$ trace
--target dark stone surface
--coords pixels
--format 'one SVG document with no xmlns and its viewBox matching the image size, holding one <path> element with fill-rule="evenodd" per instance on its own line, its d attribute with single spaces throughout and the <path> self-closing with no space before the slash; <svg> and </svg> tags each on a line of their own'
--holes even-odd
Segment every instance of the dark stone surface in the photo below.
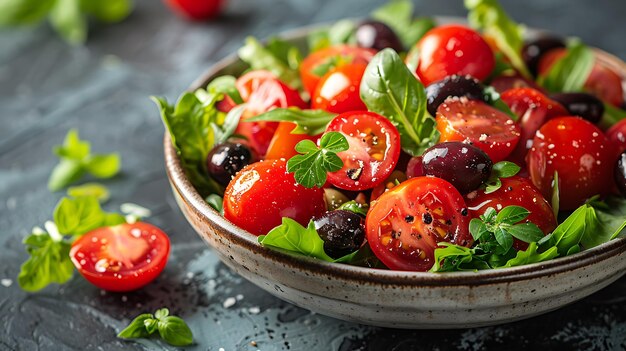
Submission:
<svg viewBox="0 0 626 351">
<path fill-rule="evenodd" d="M 0 33 L 0 280 L 0 350 L 110 350 L 169 349 L 158 341 L 122 342 L 114 336 L 134 315 L 166 306 L 189 322 L 198 343 L 188 350 L 356 350 L 389 350 L 578 349 L 611 350 L 626 349 L 626 278 L 584 300 L 563 309 L 525 321 L 496 327 L 445 331 L 408 331 L 373 328 L 334 320 L 292 306 L 271 296 L 230 272 L 201 241 L 185 221 L 174 202 L 164 174 L 161 143 L 163 128 L 148 94 L 164 95 L 172 100 L 212 63 L 238 48 L 247 34 L 261 37 L 306 24 L 337 19 L 344 16 L 364 16 L 383 1 L 365 0 L 231 0 L 227 14 L 215 22 L 203 24 L 186 23 L 170 15 L 159 1 L 142 0 L 131 17 L 120 25 L 92 28 L 87 46 L 70 49 L 45 27 Z M 15 281 L 21 263 L 26 257 L 21 241 L 30 229 L 50 218 L 61 193 L 48 193 L 45 180 L 56 161 L 50 151 L 73 126 L 101 152 L 119 151 L 123 158 L 123 174 L 105 183 L 113 193 L 107 208 L 117 209 L 120 203 L 131 201 L 152 209 L 155 215 L 149 220 L 170 234 L 173 244 L 172 257 L 163 275 L 156 282 L 137 292 L 125 294 L 104 293 L 77 276 L 64 286 L 54 286 L 34 295 L 21 291 Z M 578 37 L 626 59 L 624 1 L 507 1 L 504 5 L 520 22 Z M 415 1 L 421 15 L 464 15 L 461 0 Z M 236 299 L 234 306 L 223 305 L 228 298 Z"/>
</svg>

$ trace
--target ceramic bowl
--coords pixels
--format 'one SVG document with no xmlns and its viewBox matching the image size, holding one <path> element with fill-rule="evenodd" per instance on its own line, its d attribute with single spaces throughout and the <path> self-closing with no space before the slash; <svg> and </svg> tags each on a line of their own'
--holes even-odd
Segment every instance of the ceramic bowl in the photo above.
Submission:
<svg viewBox="0 0 626 351">
<path fill-rule="evenodd" d="M 399 328 L 462 328 L 499 324 L 519 320 L 554 310 L 592 294 L 620 278 L 626 271 L 626 238 L 620 238 L 577 254 L 545 262 L 518 267 L 474 272 L 436 273 L 380 270 L 326 262 L 267 249 L 258 244 L 257 237 L 235 226 L 212 209 L 195 190 L 184 173 L 179 159 L 167 134 L 164 139 L 165 162 L 168 176 L 175 197 L 184 215 L 200 236 L 210 245 L 225 264 L 246 279 L 279 298 L 306 309 L 344 320 L 376 326 Z M 205 86 L 211 79 L 222 74 L 239 74 L 245 67 L 234 54 L 217 63 L 191 86 L 190 91 Z M 626 65 L 614 56 L 598 50 L 599 59 L 626 77 Z M 310 27 L 287 33 L 281 37 L 303 47 Z"/>
</svg>

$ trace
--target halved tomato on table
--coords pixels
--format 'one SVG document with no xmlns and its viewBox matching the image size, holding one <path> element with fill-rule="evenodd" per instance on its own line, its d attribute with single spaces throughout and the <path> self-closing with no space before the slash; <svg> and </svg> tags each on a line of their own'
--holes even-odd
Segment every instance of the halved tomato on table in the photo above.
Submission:
<svg viewBox="0 0 626 351">
<path fill-rule="evenodd" d="M 102 289 L 112 291 L 131 291 L 142 287 L 154 280 L 164 270 L 170 251 L 170 242 L 166 234 L 158 228 L 150 224 L 142 222 L 131 224 L 124 224 L 96 229 L 87 233 L 74 242 L 70 251 L 71 260 L 82 276 L 94 285 Z"/>
<path fill-rule="evenodd" d="M 305 89 L 312 97 L 319 82 L 324 75 L 332 69 L 349 64 L 367 64 L 376 54 L 376 50 L 346 45 L 338 45 L 316 51 L 308 55 L 302 62 L 300 69 L 300 75 Z"/>
<path fill-rule="evenodd" d="M 278 126 L 278 122 L 246 122 L 245 119 L 253 117 L 277 107 L 285 108 L 290 107 L 306 108 L 307 104 L 302 99 L 297 90 L 293 89 L 280 81 L 270 71 L 251 71 L 238 79 L 236 85 L 243 100 L 247 103 L 247 107 L 235 132 L 247 138 L 249 145 L 257 151 L 259 155 L 265 155 L 274 134 Z"/>
<path fill-rule="evenodd" d="M 439 106 L 436 116 L 437 130 L 441 133 L 440 142 L 455 141 L 468 142 L 484 151 L 494 163 L 504 160 L 515 148 L 520 138 L 521 131 L 519 125 L 503 112 L 483 102 L 454 97 L 447 100 Z"/>
<path fill-rule="evenodd" d="M 328 181 L 337 188 L 354 191 L 359 191 L 372 188 L 385 181 L 394 169 L 398 161 L 401 149 L 400 142 L 400 136 L 397 130 L 388 119 L 373 112 L 361 111 L 342 113 L 331 121 L 326 130 L 341 132 L 346 138 L 349 144 L 349 150 L 337 154 L 343 162 L 343 169 L 328 174 Z"/>
<path fill-rule="evenodd" d="M 417 177 L 408 180 L 382 194 L 372 205 L 366 217 L 366 236 L 370 246 L 375 255 L 390 269 L 410 271 L 426 271 L 434 265 L 434 251 L 441 242 L 449 242 L 468 247 L 472 244 L 472 238 L 469 232 L 469 217 L 462 195 L 447 181 L 434 177 Z"/>
</svg>

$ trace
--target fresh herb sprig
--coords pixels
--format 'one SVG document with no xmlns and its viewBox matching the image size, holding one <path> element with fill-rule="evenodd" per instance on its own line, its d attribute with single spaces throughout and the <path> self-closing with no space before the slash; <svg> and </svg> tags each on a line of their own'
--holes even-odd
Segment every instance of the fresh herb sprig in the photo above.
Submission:
<svg viewBox="0 0 626 351">
<path fill-rule="evenodd" d="M 435 144 L 439 138 L 439 133 L 435 127 L 435 120 L 426 111 L 426 95 L 424 87 L 414 76 L 397 53 L 391 49 L 385 49 L 376 54 L 368 65 L 363 76 L 360 88 L 360 94 L 361 98 L 369 110 L 385 116 L 394 124 L 400 133 L 402 149 L 411 155 L 416 156 L 420 155 L 429 147 Z"/>
<path fill-rule="evenodd" d="M 490 176 L 483 186 L 485 194 L 489 194 L 494 192 L 501 188 L 502 185 L 501 178 L 508 178 L 514 176 L 519 172 L 521 168 L 516 164 L 512 162 L 505 161 L 501 161 L 493 165 L 492 170 Z"/>
<path fill-rule="evenodd" d="M 193 343 L 193 333 L 185 321 L 181 318 L 176 316 L 170 315 L 168 308 L 161 308 L 153 314 L 146 313 L 138 316 L 124 329 L 117 335 L 119 338 L 126 339 L 148 338 L 156 332 L 164 341 L 173 346 L 187 346 Z"/>
<path fill-rule="evenodd" d="M 79 133 L 75 128 L 68 131 L 62 146 L 61 145 L 54 147 L 54 153 L 59 157 L 60 161 L 53 170 L 48 181 L 48 188 L 52 191 L 57 191 L 69 185 L 78 181 L 87 173 L 95 177 L 104 179 L 113 177 L 120 171 L 121 159 L 118 153 L 104 154 L 91 154 L 91 146 L 89 142 L 79 138 Z"/>
<path fill-rule="evenodd" d="M 512 249 L 513 237 L 526 243 L 535 242 L 543 238 L 544 234 L 534 223 L 528 222 L 520 223 L 527 218 L 530 212 L 524 208 L 519 206 L 507 206 L 498 212 L 493 208 L 488 208 L 480 218 L 475 218 L 470 221 L 469 229 L 474 240 L 478 242 L 477 246 L 485 252 L 490 252 L 500 255 L 506 255 Z"/>
<path fill-rule="evenodd" d="M 328 172 L 334 172 L 339 171 L 343 166 L 343 162 L 336 153 L 348 150 L 349 146 L 348 142 L 344 135 L 339 132 L 329 132 L 324 134 L 320 140 L 319 148 L 313 141 L 307 140 L 300 141 L 294 149 L 300 154 L 289 159 L 287 163 L 287 172 L 294 173 L 295 181 L 307 188 L 317 187 L 321 187 L 325 184 Z"/>
</svg>

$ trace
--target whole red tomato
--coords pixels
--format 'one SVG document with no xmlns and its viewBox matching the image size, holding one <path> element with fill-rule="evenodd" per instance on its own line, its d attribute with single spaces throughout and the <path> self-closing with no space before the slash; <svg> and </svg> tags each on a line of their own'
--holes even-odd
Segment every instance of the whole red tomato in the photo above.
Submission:
<svg viewBox="0 0 626 351">
<path fill-rule="evenodd" d="M 165 0 L 165 3 L 176 13 L 190 20 L 199 21 L 210 19 L 216 17 L 220 12 L 226 2 L 225 0 Z"/>
</svg>

